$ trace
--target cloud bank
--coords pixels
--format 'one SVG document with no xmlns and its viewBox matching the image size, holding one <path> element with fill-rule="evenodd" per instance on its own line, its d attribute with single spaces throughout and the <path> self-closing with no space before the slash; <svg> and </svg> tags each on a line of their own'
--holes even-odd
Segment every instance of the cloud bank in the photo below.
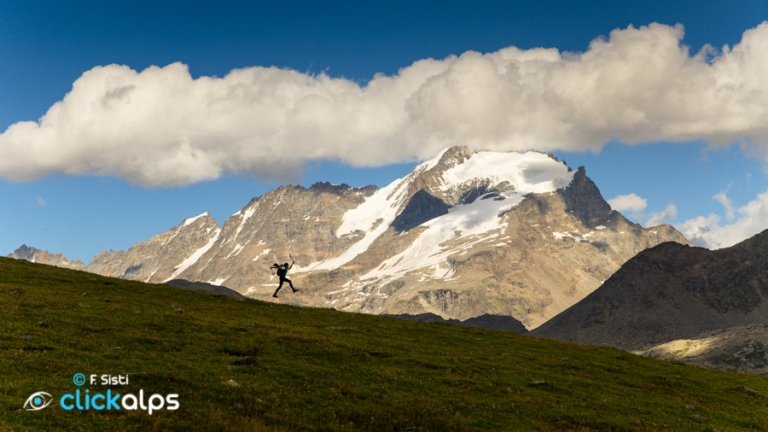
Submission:
<svg viewBox="0 0 768 432">
<path fill-rule="evenodd" d="M 183 185 L 216 178 L 226 173 L 247 174 L 270 180 L 284 179 L 308 161 L 334 159 L 356 166 L 374 166 L 425 159 L 449 145 L 468 145 L 498 150 L 595 150 L 614 138 L 627 143 L 702 140 L 718 145 L 744 140 L 761 148 L 768 139 L 768 22 L 745 32 L 739 44 L 718 50 L 708 47 L 693 55 L 683 43 L 683 26 L 652 25 L 612 31 L 608 38 L 595 39 L 584 53 L 561 52 L 556 49 L 519 49 L 511 46 L 489 54 L 469 52 L 439 60 L 421 59 L 392 76 L 377 75 L 364 86 L 350 80 L 275 68 L 253 67 L 235 70 L 223 77 L 192 77 L 184 63 L 136 71 L 120 65 L 94 67 L 75 81 L 71 91 L 38 121 L 16 123 L 0 135 L 0 177 L 25 182 L 57 173 L 72 175 L 113 175 L 146 187 Z"/>
</svg>

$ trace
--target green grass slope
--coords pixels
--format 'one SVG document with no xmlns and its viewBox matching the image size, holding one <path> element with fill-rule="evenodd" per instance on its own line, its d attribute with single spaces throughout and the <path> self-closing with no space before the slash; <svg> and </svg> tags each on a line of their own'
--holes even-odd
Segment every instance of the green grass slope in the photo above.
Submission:
<svg viewBox="0 0 768 432">
<path fill-rule="evenodd" d="M 191 430 L 343 431 L 366 430 L 397 431 L 528 430 L 768 430 L 768 382 L 762 377 L 721 372 L 644 358 L 614 349 L 586 347 L 512 334 L 438 324 L 421 324 L 390 318 L 284 306 L 115 279 L 7 259 L 0 259 L 0 430 Z M 157 410 L 151 415 L 142 410 L 65 410 L 58 406 L 61 395 L 79 390 L 156 394 L 178 393 L 179 410 Z M 128 386 L 74 386 L 74 373 L 129 375 Z M 55 399 L 49 408 L 27 412 L 23 407 L 29 395 L 39 391 L 49 392 Z"/>
</svg>

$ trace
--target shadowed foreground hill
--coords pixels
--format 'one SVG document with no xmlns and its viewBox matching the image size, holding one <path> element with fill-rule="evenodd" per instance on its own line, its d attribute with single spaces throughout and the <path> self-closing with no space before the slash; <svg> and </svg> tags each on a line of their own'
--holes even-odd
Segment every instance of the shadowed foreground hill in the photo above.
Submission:
<svg viewBox="0 0 768 432">
<path fill-rule="evenodd" d="M 237 292 L 226 287 L 214 285 L 202 282 L 197 282 L 180 279 L 174 279 L 164 283 L 166 285 L 182 289 L 202 291 L 214 294 L 225 295 L 238 298 L 244 298 L 246 297 Z"/>
<path fill-rule="evenodd" d="M 731 247 L 714 251 L 668 242 L 641 252 L 624 265 L 598 289 L 581 301 L 533 331 L 532 335 L 586 344 L 611 346 L 628 349 L 640 349 L 678 339 L 692 338 L 705 332 L 737 326 L 768 322 L 768 230 Z"/>
<path fill-rule="evenodd" d="M 487 314 L 462 321 L 452 319 L 446 320 L 438 315 L 427 313 L 426 314 L 414 315 L 403 314 L 401 315 L 385 315 L 397 318 L 404 319 L 416 322 L 427 323 L 444 323 L 461 326 L 482 328 L 492 330 L 507 331 L 522 334 L 529 333 L 524 325 L 513 317 Z"/>
<path fill-rule="evenodd" d="M 610 348 L 586 347 L 507 333 L 437 324 L 421 324 L 393 318 L 287 306 L 123 280 L 8 259 L 0 261 L 0 430 L 77 430 L 354 431 L 619 430 L 768 430 L 768 382 L 759 377 L 720 372 L 645 358 Z M 157 409 L 151 416 L 144 410 L 65 411 L 58 405 L 62 395 L 85 389 L 94 394 L 109 390 L 122 394 L 178 394 L 179 410 Z M 75 373 L 129 375 L 129 385 L 78 387 L 72 382 Z M 53 395 L 52 405 L 31 413 L 22 409 L 28 397 L 39 390 Z"/>
</svg>

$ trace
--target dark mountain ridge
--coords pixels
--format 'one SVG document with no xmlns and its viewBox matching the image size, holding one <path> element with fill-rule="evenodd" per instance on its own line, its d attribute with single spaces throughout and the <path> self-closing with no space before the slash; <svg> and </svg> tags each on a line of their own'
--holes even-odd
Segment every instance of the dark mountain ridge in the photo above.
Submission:
<svg viewBox="0 0 768 432">
<path fill-rule="evenodd" d="M 529 332 L 520 321 L 510 316 L 486 314 L 462 321 L 454 319 L 445 319 L 435 314 L 427 313 L 416 315 L 403 314 L 395 315 L 384 315 L 416 322 L 429 323 L 444 323 L 461 326 L 481 328 L 491 330 L 507 331 L 519 334 L 526 334 Z"/>
<path fill-rule="evenodd" d="M 759 234 L 732 247 L 713 251 L 671 242 L 663 243 L 641 252 L 626 263 L 599 288 L 579 302 L 530 333 L 536 336 L 593 345 L 606 345 L 626 349 L 641 349 L 664 342 L 696 336 L 704 332 L 736 326 L 768 322 L 768 229 Z"/>
</svg>

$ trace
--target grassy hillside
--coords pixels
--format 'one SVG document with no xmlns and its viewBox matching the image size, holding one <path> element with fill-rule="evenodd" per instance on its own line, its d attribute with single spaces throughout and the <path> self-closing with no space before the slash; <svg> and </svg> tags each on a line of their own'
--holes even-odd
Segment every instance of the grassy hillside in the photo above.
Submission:
<svg viewBox="0 0 768 432">
<path fill-rule="evenodd" d="M 0 260 L 0 430 L 331 430 L 441 431 L 482 430 L 768 430 L 768 381 L 761 377 L 721 372 L 644 358 L 614 349 L 585 347 L 498 332 L 436 324 L 422 324 L 388 318 L 269 304 L 108 278 L 14 260 Z M 62 394 L 80 391 L 105 392 L 107 388 L 119 393 L 178 394 L 179 410 L 159 410 L 150 415 L 145 411 L 66 411 L 57 405 Z M 74 373 L 129 375 L 128 386 L 75 386 Z M 22 408 L 28 397 L 39 390 L 53 394 L 54 402 L 46 409 L 29 413 Z"/>
</svg>

